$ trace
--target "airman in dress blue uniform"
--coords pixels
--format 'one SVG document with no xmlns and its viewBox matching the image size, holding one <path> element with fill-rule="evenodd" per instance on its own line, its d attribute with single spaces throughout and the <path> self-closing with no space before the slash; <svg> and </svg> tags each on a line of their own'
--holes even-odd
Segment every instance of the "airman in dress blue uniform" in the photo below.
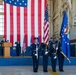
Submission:
<svg viewBox="0 0 76 75">
<path fill-rule="evenodd" d="M 56 66 L 57 54 L 56 55 L 57 51 L 57 46 L 55 41 L 53 40 L 51 41 L 50 39 L 49 46 L 49 54 L 51 58 L 51 63 L 53 72 L 56 72 Z"/>
<path fill-rule="evenodd" d="M 1 51 L 2 53 L 1 52 L 2 56 L 4 55 L 3 52 L 4 54 L 2 44 L 5 42 L 7 42 L 5 38 L 4 36 L 1 42 Z"/>
<path fill-rule="evenodd" d="M 21 50 L 20 42 L 18 40 L 16 43 L 15 41 L 16 47 L 16 52 L 17 56 L 20 56 Z"/>
<path fill-rule="evenodd" d="M 63 68 L 64 62 L 64 57 L 61 53 L 62 48 L 61 45 L 61 40 L 59 36 L 58 46 L 57 55 L 58 57 L 59 69 L 60 72 L 64 72 Z"/>
<path fill-rule="evenodd" d="M 47 71 L 48 63 L 48 45 L 44 43 L 42 43 L 41 46 L 41 53 L 43 57 L 43 71 L 45 72 L 49 72 Z"/>
<path fill-rule="evenodd" d="M 36 43 L 31 44 L 31 49 L 33 62 L 33 70 L 34 72 L 38 72 L 38 68 L 39 60 L 39 47 L 38 38 L 36 37 L 34 38 L 35 42 Z"/>
</svg>

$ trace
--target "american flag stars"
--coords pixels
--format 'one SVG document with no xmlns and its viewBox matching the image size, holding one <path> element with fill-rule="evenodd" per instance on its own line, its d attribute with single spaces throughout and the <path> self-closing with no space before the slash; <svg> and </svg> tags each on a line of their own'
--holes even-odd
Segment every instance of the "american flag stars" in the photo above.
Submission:
<svg viewBox="0 0 76 75">
<path fill-rule="evenodd" d="M 11 0 L 7 1 L 9 0 L 3 0 L 9 4 L 13 5 L 18 6 L 26 7 L 27 5 L 27 0 Z"/>
</svg>

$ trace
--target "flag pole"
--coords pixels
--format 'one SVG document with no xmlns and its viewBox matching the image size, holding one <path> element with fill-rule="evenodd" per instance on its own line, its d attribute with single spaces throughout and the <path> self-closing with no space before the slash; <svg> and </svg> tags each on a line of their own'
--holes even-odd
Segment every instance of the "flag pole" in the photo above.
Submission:
<svg viewBox="0 0 76 75">
<path fill-rule="evenodd" d="M 59 52 L 69 61 L 67 62 L 71 63 L 70 59 L 62 52 Z"/>
<path fill-rule="evenodd" d="M 69 4 L 68 2 L 69 6 L 67 10 L 68 16 L 68 37 L 69 35 L 69 31 L 70 33 L 69 28 L 70 30 L 69 19 L 69 14 L 71 7 L 71 2 L 72 1 L 68 0 Z M 70 62 L 68 63 L 71 63 L 70 59 L 63 53 L 68 61 Z"/>
</svg>

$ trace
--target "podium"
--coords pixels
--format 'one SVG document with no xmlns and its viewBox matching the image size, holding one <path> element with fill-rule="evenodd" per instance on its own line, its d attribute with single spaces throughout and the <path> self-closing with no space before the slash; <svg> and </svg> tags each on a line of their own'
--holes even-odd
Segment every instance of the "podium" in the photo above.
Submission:
<svg viewBox="0 0 76 75">
<path fill-rule="evenodd" d="M 10 48 L 12 45 L 12 43 L 6 42 L 2 44 L 3 50 L 3 57 L 10 57 Z"/>
</svg>

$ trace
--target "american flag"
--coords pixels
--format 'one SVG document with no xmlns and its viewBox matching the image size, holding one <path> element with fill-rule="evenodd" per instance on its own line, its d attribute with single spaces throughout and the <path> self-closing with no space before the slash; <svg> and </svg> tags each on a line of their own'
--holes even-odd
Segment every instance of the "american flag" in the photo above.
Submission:
<svg viewBox="0 0 76 75">
<path fill-rule="evenodd" d="M 40 37 L 40 42 L 43 42 L 43 34 L 44 18 L 45 9 L 47 1 L 48 0 L 4 0 L 4 37 L 11 42 L 12 42 L 12 45 L 14 45 L 15 41 L 19 40 L 21 42 L 21 46 L 23 45 L 24 35 L 25 33 L 26 45 L 29 46 L 30 46 L 30 40 L 32 36 L 32 42 L 34 42 L 34 37 Z"/>
<path fill-rule="evenodd" d="M 46 5 L 45 13 L 44 26 L 44 41 L 47 45 L 49 41 L 49 28 L 48 15 L 48 6 Z"/>
</svg>

